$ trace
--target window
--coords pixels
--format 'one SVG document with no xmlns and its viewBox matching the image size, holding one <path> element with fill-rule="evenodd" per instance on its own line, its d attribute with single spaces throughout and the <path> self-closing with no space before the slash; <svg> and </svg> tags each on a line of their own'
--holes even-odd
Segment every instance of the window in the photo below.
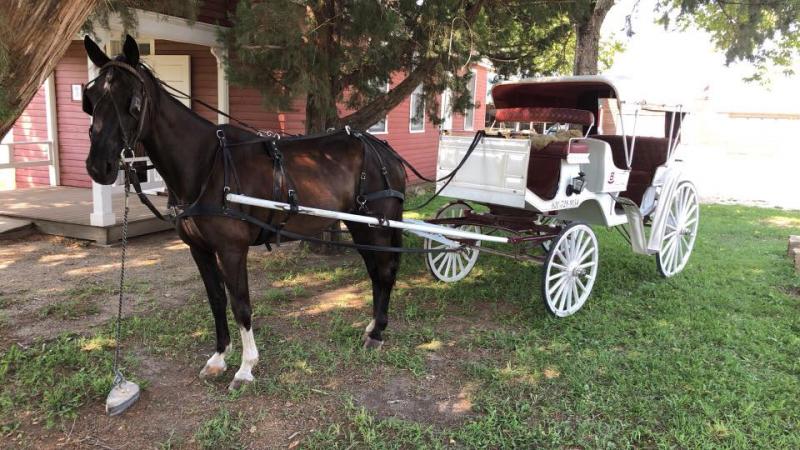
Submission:
<svg viewBox="0 0 800 450">
<path fill-rule="evenodd" d="M 371 126 L 369 127 L 367 131 L 373 134 L 384 134 L 388 133 L 388 116 L 386 116 Z M 382 92 L 388 93 L 389 89 L 389 84 L 387 80 L 382 83 L 376 83 L 378 89 L 384 91 Z"/>
<path fill-rule="evenodd" d="M 154 40 L 145 38 L 139 38 L 137 42 L 139 50 L 140 55 L 154 55 Z M 119 40 L 112 40 L 108 42 L 106 50 L 108 55 L 112 57 L 122 53 L 123 42 Z"/>
<path fill-rule="evenodd" d="M 464 130 L 474 130 L 475 105 L 476 103 L 476 94 L 477 72 L 473 70 L 472 72 L 472 76 L 467 87 L 470 96 L 470 100 L 473 104 L 473 106 L 465 111 L 464 120 Z"/>
<path fill-rule="evenodd" d="M 452 130 L 452 112 L 451 101 L 452 93 L 448 87 L 442 94 L 441 101 L 441 116 L 443 120 L 441 126 L 442 130 Z"/>
<path fill-rule="evenodd" d="M 409 132 L 424 132 L 425 119 L 423 87 L 421 83 L 415 88 L 410 97 L 410 98 Z"/>
</svg>

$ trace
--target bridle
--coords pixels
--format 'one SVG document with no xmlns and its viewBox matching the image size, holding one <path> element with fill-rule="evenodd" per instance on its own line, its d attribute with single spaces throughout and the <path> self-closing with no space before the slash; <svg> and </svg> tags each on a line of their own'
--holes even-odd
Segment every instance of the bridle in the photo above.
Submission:
<svg viewBox="0 0 800 450">
<path fill-rule="evenodd" d="M 138 144 L 144 125 L 146 116 L 150 102 L 150 97 L 146 87 L 146 82 L 138 70 L 129 64 L 119 61 L 112 61 L 107 62 L 101 69 L 98 76 L 85 85 L 83 95 L 83 108 L 86 113 L 94 116 L 94 112 L 98 105 L 108 96 L 112 103 L 123 139 L 123 147 L 121 150 L 121 164 L 124 164 L 124 157 L 134 157 L 134 148 Z M 118 104 L 111 93 L 110 85 L 95 105 L 91 103 L 86 94 L 87 89 L 103 76 L 107 76 L 107 72 L 114 67 L 120 68 L 133 75 L 139 82 L 141 86 L 141 93 L 133 95 L 129 106 L 128 113 L 134 117 L 133 111 L 138 110 L 138 122 L 136 127 L 132 133 L 123 126 L 122 117 L 122 113 Z M 90 140 L 92 135 L 92 127 L 89 127 Z"/>
<path fill-rule="evenodd" d="M 92 80 L 83 88 L 83 111 L 93 116 L 97 105 L 108 96 L 112 103 L 123 139 L 123 147 L 120 152 L 120 169 L 125 173 L 125 197 L 126 201 L 125 216 L 127 218 L 127 197 L 132 185 L 141 202 L 159 219 L 166 221 L 164 217 L 143 192 L 137 173 L 132 168 L 132 163 L 126 162 L 124 158 L 134 158 L 134 147 L 138 144 L 144 126 L 146 115 L 149 111 L 150 95 L 146 88 L 146 83 L 140 72 L 132 65 L 119 61 L 112 60 L 103 65 L 98 76 Z M 138 121 L 135 129 L 132 133 L 123 126 L 122 113 L 118 104 L 111 93 L 110 85 L 95 105 L 86 95 L 87 89 L 99 79 L 107 74 L 107 70 L 116 67 L 120 68 L 133 75 L 139 82 L 141 86 L 141 92 L 132 96 L 128 111 L 130 115 L 136 117 L 133 112 L 138 110 Z M 92 125 L 89 129 L 90 141 L 92 136 Z"/>
</svg>

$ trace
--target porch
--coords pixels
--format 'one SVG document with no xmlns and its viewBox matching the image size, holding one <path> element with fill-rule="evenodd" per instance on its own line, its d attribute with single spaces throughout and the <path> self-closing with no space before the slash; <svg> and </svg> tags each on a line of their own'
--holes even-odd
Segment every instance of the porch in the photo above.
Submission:
<svg viewBox="0 0 800 450">
<path fill-rule="evenodd" d="M 91 225 L 89 216 L 93 211 L 93 193 L 91 189 L 58 186 L 38 188 L 20 189 L 0 192 L 0 218 L 7 217 L 30 221 L 40 231 L 47 234 L 94 241 L 98 244 L 105 245 L 115 243 L 121 239 L 122 232 L 123 192 L 111 193 L 112 204 L 118 209 L 115 223 L 103 226 Z M 128 236 L 133 237 L 170 229 L 171 225 L 156 219 L 146 207 L 133 194 L 129 201 L 130 206 Z M 161 211 L 166 211 L 167 196 L 150 195 L 152 201 Z"/>
</svg>

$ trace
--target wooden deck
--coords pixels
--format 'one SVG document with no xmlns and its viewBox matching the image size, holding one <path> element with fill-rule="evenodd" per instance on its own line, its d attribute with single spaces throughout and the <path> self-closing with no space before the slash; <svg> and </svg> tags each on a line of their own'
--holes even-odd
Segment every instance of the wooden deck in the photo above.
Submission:
<svg viewBox="0 0 800 450">
<path fill-rule="evenodd" d="M 45 188 L 19 189 L 11 191 L 0 191 L 0 216 L 31 220 L 38 230 L 44 233 L 94 241 L 102 245 L 113 244 L 121 239 L 123 206 L 124 201 L 122 193 L 113 196 L 114 211 L 117 217 L 117 223 L 111 226 L 99 227 L 90 225 L 89 216 L 92 210 L 92 189 L 64 187 L 47 187 Z M 171 229 L 171 225 L 155 218 L 133 193 L 130 199 L 129 229 L 128 233 L 130 237 Z M 150 196 L 153 203 L 164 212 L 168 200 L 162 196 Z"/>
</svg>

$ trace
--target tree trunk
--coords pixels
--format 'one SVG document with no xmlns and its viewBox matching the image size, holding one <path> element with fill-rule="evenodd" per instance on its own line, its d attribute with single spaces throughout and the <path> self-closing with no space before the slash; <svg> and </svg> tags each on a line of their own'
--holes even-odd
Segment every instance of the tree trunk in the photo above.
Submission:
<svg viewBox="0 0 800 450">
<path fill-rule="evenodd" d="M 598 0 L 594 5 L 592 12 L 584 17 L 575 21 L 576 43 L 574 65 L 574 75 L 595 75 L 598 71 L 600 33 L 603 22 L 608 12 L 614 4 L 614 0 Z"/>
<path fill-rule="evenodd" d="M 308 93 L 306 97 L 306 118 L 305 125 L 306 133 L 315 133 L 324 131 L 330 128 L 337 128 L 339 124 L 335 102 L 332 104 L 324 104 L 325 99 L 312 93 Z"/>
<path fill-rule="evenodd" d="M 3 65 L 2 54 L 0 54 L 0 138 L 6 134 L 40 87 L 53 70 L 90 13 L 101 0 L 39 0 L 34 2 L 27 0 L 6 0 L 0 12 L 0 53 L 5 53 L 7 65 Z"/>
</svg>

